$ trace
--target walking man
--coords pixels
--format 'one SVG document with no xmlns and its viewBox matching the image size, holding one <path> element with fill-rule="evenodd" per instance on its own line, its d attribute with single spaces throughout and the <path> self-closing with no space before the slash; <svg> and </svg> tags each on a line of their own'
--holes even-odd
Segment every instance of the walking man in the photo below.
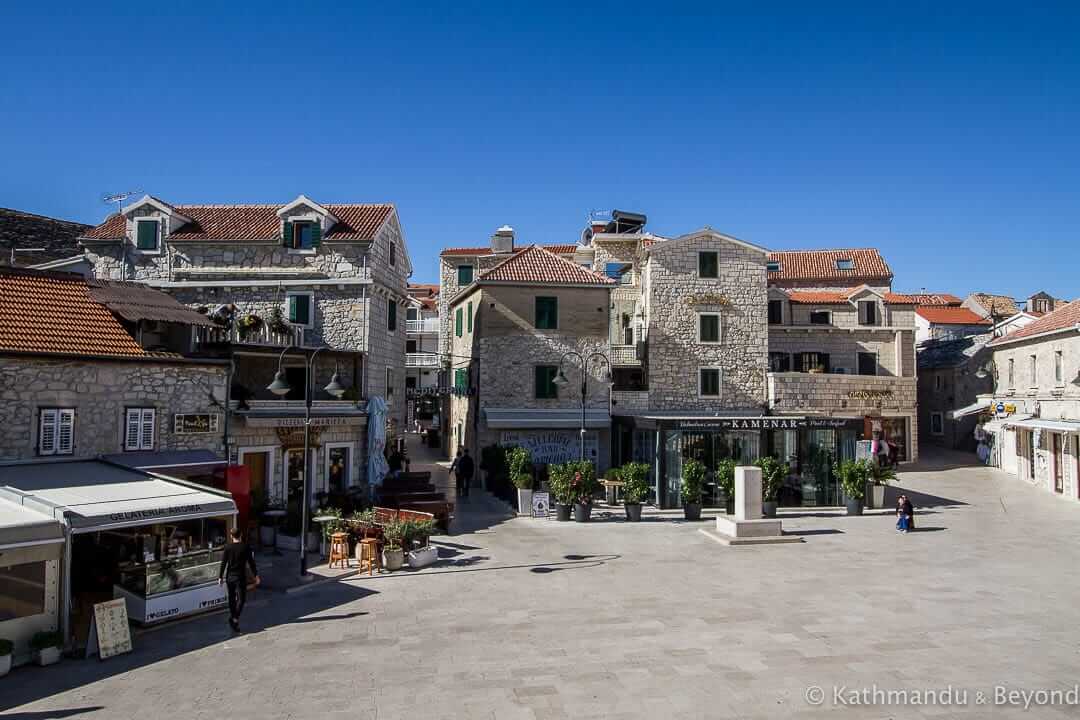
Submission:
<svg viewBox="0 0 1080 720">
<path fill-rule="evenodd" d="M 235 527 L 231 532 L 232 542 L 225 548 L 219 571 L 219 585 L 224 582 L 227 586 L 230 615 L 229 623 L 234 631 L 239 631 L 239 620 L 246 600 L 247 578 L 247 569 L 250 568 L 256 587 L 260 584 L 253 553 L 246 542 L 242 542 L 242 531 Z"/>
<path fill-rule="evenodd" d="M 462 456 L 458 462 L 457 471 L 459 490 L 462 497 L 468 498 L 474 469 L 474 462 L 469 453 L 468 448 L 465 448 Z"/>
</svg>

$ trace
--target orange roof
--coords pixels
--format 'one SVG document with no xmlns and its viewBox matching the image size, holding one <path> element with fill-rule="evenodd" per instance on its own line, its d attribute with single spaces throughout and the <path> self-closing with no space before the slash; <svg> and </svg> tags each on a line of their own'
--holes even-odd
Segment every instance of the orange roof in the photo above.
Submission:
<svg viewBox="0 0 1080 720">
<path fill-rule="evenodd" d="M 83 277 L 74 274 L 0 268 L 0 305 L 4 310 L 4 317 L 0 327 L 0 352 L 37 353 L 126 357 L 146 356 L 141 347 L 107 308 L 92 298 L 89 285 Z"/>
<path fill-rule="evenodd" d="M 168 236 L 168 240 L 264 240 L 280 237 L 281 226 L 277 211 L 281 205 L 176 205 L 171 207 L 193 221 L 182 226 Z M 391 204 L 343 204 L 324 206 L 339 220 L 323 237 L 323 241 L 354 240 L 371 240 L 393 210 Z M 126 222 L 122 216 L 115 214 L 82 236 L 88 239 L 111 240 L 124 238 Z"/>
<path fill-rule="evenodd" d="M 971 295 L 990 315 L 995 315 L 1000 319 L 1013 316 L 1020 310 L 1014 299 L 1008 296 L 977 292 Z"/>
<path fill-rule="evenodd" d="M 999 345 L 1052 332 L 1070 329 L 1080 324 L 1080 300 L 1076 300 L 1052 312 L 1048 313 L 1031 323 L 1011 333 L 993 341 L 990 345 Z"/>
<path fill-rule="evenodd" d="M 933 324 L 955 325 L 991 325 L 991 321 L 975 313 L 967 308 L 947 306 L 921 306 L 916 309 L 916 314 Z"/>
<path fill-rule="evenodd" d="M 615 284 L 614 280 L 598 274 L 582 266 L 560 257 L 544 247 L 532 245 L 516 253 L 508 259 L 478 276 L 481 282 L 531 283 L 605 286 Z"/>
<path fill-rule="evenodd" d="M 861 281 L 880 281 L 882 285 L 891 282 L 893 275 L 890 268 L 877 250 L 870 248 L 857 249 L 807 250 L 769 252 L 768 263 L 780 263 L 779 271 L 768 272 L 768 281 L 821 281 L 849 283 Z M 851 261 L 852 270 L 839 270 L 837 263 L 844 260 Z"/>
<path fill-rule="evenodd" d="M 962 304 L 962 299 L 954 295 L 946 293 L 924 293 L 906 294 L 888 293 L 886 296 L 887 301 L 894 304 L 910 304 L 924 306 L 958 306 Z"/>
<path fill-rule="evenodd" d="M 440 254 L 441 256 L 458 255 L 489 255 L 493 254 L 492 250 L 490 246 L 481 246 L 477 247 L 461 247 L 444 249 Z M 553 253 L 560 254 L 572 254 L 578 249 L 578 244 L 549 244 L 551 245 L 533 246 L 529 247 L 541 247 Z"/>
<path fill-rule="evenodd" d="M 797 304 L 843 304 L 848 302 L 849 298 L 848 294 L 840 292 L 795 291 L 788 293 L 790 302 Z"/>
</svg>

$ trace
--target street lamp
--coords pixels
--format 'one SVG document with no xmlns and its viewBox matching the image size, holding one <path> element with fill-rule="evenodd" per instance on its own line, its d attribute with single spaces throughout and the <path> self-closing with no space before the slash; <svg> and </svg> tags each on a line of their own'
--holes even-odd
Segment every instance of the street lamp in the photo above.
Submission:
<svg viewBox="0 0 1080 720">
<path fill-rule="evenodd" d="M 603 362 L 607 369 L 604 375 L 605 382 L 611 383 L 611 365 L 609 359 L 601 352 L 593 352 L 585 356 L 575 351 L 567 351 L 560 360 L 559 372 L 552 382 L 557 386 L 562 387 L 568 385 L 569 381 L 564 372 L 564 365 L 568 357 L 574 357 L 581 366 L 582 374 L 580 391 L 581 393 L 580 453 L 579 459 L 585 461 L 585 439 L 586 429 L 585 412 L 588 372 L 588 364 L 595 359 Z"/>
<path fill-rule="evenodd" d="M 304 454 L 302 483 L 300 552 L 300 574 L 302 578 L 307 572 L 306 543 L 308 519 L 310 464 L 310 434 L 314 365 L 315 358 L 326 347 L 320 347 L 309 355 L 305 354 L 305 385 Z M 290 349 L 303 349 L 290 344 L 280 353 L 278 367 L 273 382 L 266 388 L 275 395 L 281 397 L 289 393 L 292 389 L 286 378 L 283 368 L 283 358 Z M 340 398 L 346 390 L 340 383 L 337 367 L 335 371 L 330 381 L 324 390 L 333 397 Z"/>
</svg>

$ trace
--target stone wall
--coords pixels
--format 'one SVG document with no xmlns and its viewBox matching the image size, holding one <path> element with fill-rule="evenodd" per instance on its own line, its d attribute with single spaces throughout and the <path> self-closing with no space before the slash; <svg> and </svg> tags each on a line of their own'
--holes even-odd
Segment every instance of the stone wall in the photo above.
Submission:
<svg viewBox="0 0 1080 720">
<path fill-rule="evenodd" d="M 221 402 L 226 396 L 226 365 L 218 364 L 70 360 L 0 357 L 0 460 L 30 459 L 38 456 L 39 409 L 51 407 L 75 408 L 74 457 L 88 457 L 124 451 L 125 409 L 133 407 L 156 407 L 155 450 L 207 449 L 223 455 L 223 433 L 201 434 L 178 434 L 174 432 L 173 413 L 218 413 L 224 423 L 223 410 L 211 403 L 211 394 Z"/>
<path fill-rule="evenodd" d="M 830 368 L 843 368 L 847 374 L 854 374 L 858 371 L 857 356 L 859 352 L 874 353 L 878 360 L 878 371 L 880 375 L 897 375 L 897 346 L 894 333 L 868 330 L 836 332 L 820 329 L 788 331 L 772 326 L 769 332 L 769 352 L 783 352 L 793 354 L 805 352 L 821 352 L 830 354 Z M 901 368 L 905 376 L 914 376 L 914 363 L 908 362 Z"/>
<path fill-rule="evenodd" d="M 848 375 L 801 373 L 768 373 L 769 399 L 771 408 L 782 413 L 812 412 L 842 415 L 907 414 L 915 412 L 917 397 L 916 379 L 909 377 L 855 376 Z"/>
</svg>

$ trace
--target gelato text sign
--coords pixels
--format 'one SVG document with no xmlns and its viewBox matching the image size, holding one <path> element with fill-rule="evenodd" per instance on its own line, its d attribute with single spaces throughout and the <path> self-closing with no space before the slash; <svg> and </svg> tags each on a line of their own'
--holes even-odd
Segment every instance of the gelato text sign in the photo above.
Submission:
<svg viewBox="0 0 1080 720">
<path fill-rule="evenodd" d="M 579 458 L 580 446 L 580 432 L 575 430 L 552 430 L 548 431 L 506 431 L 502 433 L 500 444 L 504 446 L 520 446 L 529 451 L 534 464 L 551 464 L 575 461 Z M 585 432 L 585 457 L 595 463 L 598 459 L 598 436 L 596 432 Z"/>
</svg>

